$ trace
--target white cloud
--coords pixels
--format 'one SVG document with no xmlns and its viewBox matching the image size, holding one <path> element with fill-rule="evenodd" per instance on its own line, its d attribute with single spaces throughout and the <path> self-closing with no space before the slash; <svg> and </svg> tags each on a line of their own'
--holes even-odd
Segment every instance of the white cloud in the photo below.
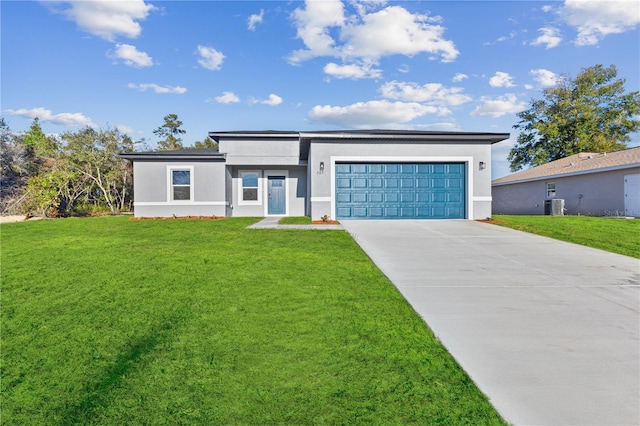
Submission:
<svg viewBox="0 0 640 426">
<path fill-rule="evenodd" d="M 130 83 L 126 86 L 132 89 L 136 89 L 142 92 L 148 90 L 152 90 L 158 94 L 183 94 L 187 92 L 186 88 L 178 86 L 161 86 L 154 83 L 148 83 L 138 84 Z"/>
<path fill-rule="evenodd" d="M 391 102 L 384 100 L 378 101 L 360 102 L 344 107 L 326 105 L 322 106 L 318 105 L 313 107 L 310 111 L 308 115 L 311 120 L 337 126 L 352 127 L 378 127 L 391 126 L 408 122 L 416 118 L 429 114 L 436 114 L 440 112 L 439 108 L 432 106 L 428 106 L 413 102 L 409 103 L 403 102 Z"/>
<path fill-rule="evenodd" d="M 534 69 L 536 70 L 531 70 L 529 74 L 533 76 L 534 80 L 542 87 L 551 87 L 556 85 L 559 80 L 559 76 L 551 71 L 544 69 Z"/>
<path fill-rule="evenodd" d="M 385 98 L 411 102 L 419 102 L 443 107 L 446 106 L 458 106 L 463 104 L 472 100 L 471 97 L 462 93 L 463 89 L 456 87 L 448 88 L 439 83 L 429 83 L 422 85 L 411 82 L 402 82 L 392 81 L 386 83 L 381 86 L 380 91 Z"/>
<path fill-rule="evenodd" d="M 270 106 L 276 106 L 282 103 L 283 99 L 279 96 L 275 94 L 270 94 L 268 99 L 264 100 L 256 99 L 254 98 L 249 101 L 253 104 L 262 104 Z"/>
<path fill-rule="evenodd" d="M 298 64 L 306 60 L 318 57 L 334 57 L 342 59 L 343 65 L 332 65 L 326 69 L 330 71 L 348 73 L 351 78 L 371 78 L 369 73 L 363 73 L 363 77 L 354 77 L 354 72 L 347 72 L 348 66 L 361 67 L 374 67 L 382 57 L 394 55 L 412 56 L 423 53 L 429 54 L 431 59 L 439 59 L 443 62 L 453 61 L 459 53 L 453 42 L 444 38 L 445 28 L 437 24 L 442 18 L 419 14 L 413 14 L 402 7 L 393 5 L 379 9 L 386 4 L 381 1 L 351 2 L 357 13 L 348 15 L 342 2 L 337 0 L 320 1 L 306 0 L 304 8 L 297 8 L 291 16 L 297 29 L 297 36 L 307 48 L 293 51 L 288 59 L 291 64 Z M 336 67 L 346 67 L 341 70 Z"/>
<path fill-rule="evenodd" d="M 560 17 L 569 25 L 576 28 L 578 32 L 575 42 L 576 45 L 595 45 L 607 35 L 622 33 L 634 29 L 640 22 L 640 9 L 636 0 L 626 1 L 594 0 L 590 1 L 578 0 L 566 0 L 564 6 L 558 10 Z"/>
<path fill-rule="evenodd" d="M 251 14 L 247 21 L 247 28 L 252 31 L 256 31 L 255 30 L 257 24 L 262 24 L 264 15 L 264 11 L 265 10 L 261 9 L 259 14 Z"/>
<path fill-rule="evenodd" d="M 486 42 L 482 44 L 484 45 L 494 45 L 498 43 L 510 40 L 516 37 L 517 36 L 517 32 L 513 31 L 506 36 L 502 36 L 495 40 L 497 41 L 493 42 Z"/>
<path fill-rule="evenodd" d="M 117 36 L 135 38 L 140 35 L 142 28 L 138 21 L 144 20 L 155 7 L 140 0 L 115 1 L 111 0 L 94 0 L 90 1 L 74 1 L 46 2 L 55 12 L 60 13 L 76 23 L 81 30 L 113 42 Z"/>
<path fill-rule="evenodd" d="M 494 76 L 490 78 L 489 83 L 491 87 L 514 87 L 513 78 L 507 73 L 498 71 Z"/>
<path fill-rule="evenodd" d="M 131 134 L 136 132 L 134 128 L 130 126 L 121 124 L 120 124 L 115 127 L 121 132 L 127 134 Z"/>
<path fill-rule="evenodd" d="M 289 58 L 290 62 L 295 64 L 305 60 L 320 56 L 339 56 L 339 50 L 334 47 L 335 42 L 329 32 L 329 28 L 342 26 L 345 22 L 344 9 L 342 2 L 338 0 L 328 0 L 326 1 L 307 1 L 305 9 L 298 8 L 293 12 L 292 17 L 297 28 L 297 37 L 301 39 L 307 48 L 307 50 L 299 50 L 292 53 Z"/>
<path fill-rule="evenodd" d="M 453 42 L 443 39 L 444 27 L 432 23 L 440 18 L 431 18 L 426 15 L 412 14 L 400 6 L 390 6 L 382 10 L 363 16 L 362 22 L 350 23 L 342 28 L 341 37 L 347 41 L 342 49 L 342 53 L 348 56 L 368 58 L 375 60 L 381 57 L 399 54 L 411 56 L 421 53 L 426 53 L 440 56 L 443 63 L 453 61 L 459 54 Z"/>
<path fill-rule="evenodd" d="M 536 46 L 540 46 L 544 45 L 546 49 L 550 49 L 558 46 L 562 40 L 559 29 L 551 27 L 545 27 L 538 30 L 541 34 L 538 38 L 529 44 Z"/>
<path fill-rule="evenodd" d="M 453 82 L 459 82 L 469 78 L 468 75 L 461 73 L 456 73 L 452 79 Z"/>
<path fill-rule="evenodd" d="M 108 52 L 107 56 L 116 60 L 120 59 L 127 65 L 139 68 L 148 67 L 153 65 L 153 61 L 151 57 L 144 52 L 138 51 L 135 46 L 127 44 L 116 44 L 115 52 Z"/>
<path fill-rule="evenodd" d="M 215 97 L 214 100 L 215 102 L 225 104 L 236 103 L 240 102 L 240 98 L 234 93 L 229 91 L 225 91 L 222 95 Z"/>
<path fill-rule="evenodd" d="M 517 113 L 526 109 L 526 104 L 518 100 L 515 94 L 507 94 L 497 98 L 487 98 L 485 97 L 481 98 L 482 104 L 475 108 L 470 115 L 473 117 L 489 116 L 490 117 L 497 118 L 504 115 Z"/>
<path fill-rule="evenodd" d="M 198 45 L 197 49 L 200 57 L 198 60 L 198 62 L 203 68 L 211 70 L 219 70 L 223 62 L 225 55 L 215 49 L 211 47 L 204 46 Z"/>
<path fill-rule="evenodd" d="M 90 119 L 81 113 L 63 113 L 53 114 L 51 110 L 40 107 L 39 106 L 38 108 L 13 110 L 9 109 L 4 111 L 10 114 L 32 119 L 38 118 L 42 122 L 49 122 L 55 124 L 72 127 L 77 126 L 84 126 L 97 127 Z"/>
<path fill-rule="evenodd" d="M 333 63 L 328 63 L 323 70 L 325 73 L 335 78 L 342 79 L 348 78 L 349 79 L 376 78 L 380 78 L 382 75 L 382 70 L 374 68 L 373 69 L 371 64 L 359 65 L 354 64 L 340 65 Z"/>
</svg>

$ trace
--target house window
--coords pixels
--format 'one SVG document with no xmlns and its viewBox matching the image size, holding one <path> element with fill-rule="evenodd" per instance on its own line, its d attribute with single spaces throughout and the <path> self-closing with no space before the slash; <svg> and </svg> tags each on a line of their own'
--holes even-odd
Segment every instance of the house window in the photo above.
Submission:
<svg viewBox="0 0 640 426">
<path fill-rule="evenodd" d="M 239 171 L 240 182 L 239 201 L 244 204 L 260 204 L 260 191 L 261 171 Z"/>
<path fill-rule="evenodd" d="M 547 198 L 554 198 L 556 195 L 556 184 L 554 183 L 547 183 L 547 188 L 546 190 Z"/>
<path fill-rule="evenodd" d="M 192 201 L 192 182 L 193 168 L 169 168 L 169 178 L 170 182 L 169 187 L 169 192 L 170 201 Z"/>
</svg>

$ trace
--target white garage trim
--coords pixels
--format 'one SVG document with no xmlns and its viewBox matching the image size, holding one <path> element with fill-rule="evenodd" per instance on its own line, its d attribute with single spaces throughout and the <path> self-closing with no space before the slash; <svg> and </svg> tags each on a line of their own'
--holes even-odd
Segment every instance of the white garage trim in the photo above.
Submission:
<svg viewBox="0 0 640 426">
<path fill-rule="evenodd" d="M 471 156 L 330 156 L 331 188 L 331 218 L 335 220 L 336 205 L 335 194 L 336 190 L 335 185 L 335 171 L 336 163 L 366 163 L 370 162 L 387 163 L 455 163 L 465 163 L 466 173 L 467 178 L 465 190 L 466 196 L 465 205 L 466 203 L 466 219 L 473 219 L 473 201 L 476 201 L 473 195 L 473 164 L 474 158 Z"/>
</svg>

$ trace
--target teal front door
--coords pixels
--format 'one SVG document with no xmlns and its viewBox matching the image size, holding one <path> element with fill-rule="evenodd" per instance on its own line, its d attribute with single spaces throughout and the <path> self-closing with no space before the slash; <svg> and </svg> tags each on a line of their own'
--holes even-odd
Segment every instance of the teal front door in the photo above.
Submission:
<svg viewBox="0 0 640 426">
<path fill-rule="evenodd" d="M 268 214 L 273 215 L 282 215 L 286 214 L 285 197 L 286 197 L 285 190 L 285 176 L 268 176 Z"/>
</svg>

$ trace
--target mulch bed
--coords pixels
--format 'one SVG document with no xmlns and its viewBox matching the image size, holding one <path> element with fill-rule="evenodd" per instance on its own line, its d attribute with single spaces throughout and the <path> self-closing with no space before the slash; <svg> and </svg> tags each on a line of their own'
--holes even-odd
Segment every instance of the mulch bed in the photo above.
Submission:
<svg viewBox="0 0 640 426">
<path fill-rule="evenodd" d="M 221 220 L 227 217 L 221 216 L 179 216 L 181 217 L 175 216 L 170 217 L 133 217 L 129 220 Z"/>
<path fill-rule="evenodd" d="M 494 224 L 505 224 L 506 222 L 501 220 L 493 219 L 487 218 L 489 219 L 484 219 L 476 220 L 476 221 L 485 223 Z"/>
</svg>

